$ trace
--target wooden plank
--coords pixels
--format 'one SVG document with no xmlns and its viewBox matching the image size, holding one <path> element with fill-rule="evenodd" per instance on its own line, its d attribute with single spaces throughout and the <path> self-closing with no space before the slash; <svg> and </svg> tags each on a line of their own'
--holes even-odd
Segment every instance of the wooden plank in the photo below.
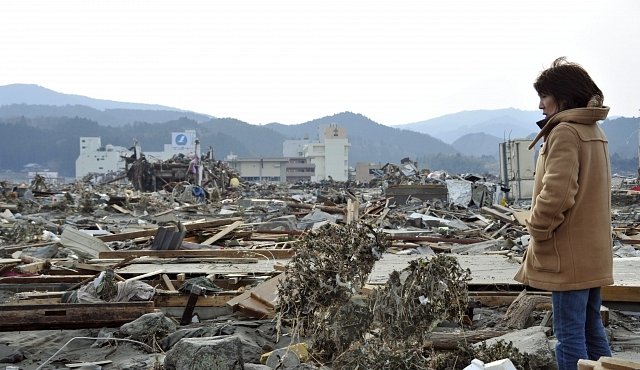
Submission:
<svg viewBox="0 0 640 370">
<path fill-rule="evenodd" d="M 216 234 L 212 236 L 200 244 L 209 245 L 220 239 L 244 223 L 243 221 L 237 221 L 227 226 L 222 230 Z"/>
<path fill-rule="evenodd" d="M 514 211 L 514 209 L 500 205 L 501 204 L 492 204 L 491 207 L 495 209 L 504 214 L 512 214 Z"/>
<path fill-rule="evenodd" d="M 93 368 L 96 366 L 105 365 L 112 363 L 112 361 L 110 360 L 103 360 L 101 361 L 88 362 L 76 363 L 70 363 L 65 365 L 66 367 L 71 368 L 80 368 L 82 367 Z M 90 367 L 93 366 L 95 366 L 94 367 Z"/>
<path fill-rule="evenodd" d="M 37 292 L 32 291 L 28 292 L 17 293 L 15 298 L 22 299 L 31 299 L 52 298 L 60 298 L 64 295 L 65 291 L 55 291 Z"/>
<path fill-rule="evenodd" d="M 163 269 L 159 269 L 154 271 L 153 271 L 140 275 L 127 279 L 125 280 L 128 281 L 133 281 L 140 280 L 163 273 L 164 271 Z"/>
<path fill-rule="evenodd" d="M 247 315 L 260 319 L 268 317 L 274 317 L 275 314 L 274 309 L 277 298 L 277 287 L 279 283 L 284 277 L 284 272 L 260 284 L 254 288 L 231 300 L 227 304 L 235 311 L 240 311 Z"/>
<path fill-rule="evenodd" d="M 138 257 L 146 256 L 162 258 L 194 258 L 203 257 L 236 258 L 264 257 L 272 259 L 283 259 L 293 257 L 294 253 L 292 249 L 201 249 L 197 250 L 165 250 L 161 251 L 151 250 L 126 250 L 103 252 L 99 253 L 99 258 L 124 258 L 133 256 Z"/>
<path fill-rule="evenodd" d="M 608 369 L 617 370 L 640 370 L 640 362 L 620 359 L 609 357 L 602 357 L 597 361 L 602 364 L 604 368 Z"/>
<path fill-rule="evenodd" d="M 104 235 L 97 237 L 99 239 L 105 242 L 116 241 L 121 241 L 138 238 L 139 237 L 150 237 L 155 235 L 157 228 L 155 227 L 149 229 L 137 231 L 127 232 L 109 235 Z M 187 223 L 183 223 L 187 231 L 214 228 L 230 224 L 242 219 L 239 217 L 235 217 L 233 218 L 229 218 L 217 220 L 203 221 Z"/>
<path fill-rule="evenodd" d="M 93 277 L 93 275 L 40 275 L 38 276 L 16 276 L 0 277 L 0 284 L 30 284 L 53 283 L 76 283 L 84 280 L 85 279 Z"/>
<path fill-rule="evenodd" d="M 30 284 L 18 283 L 13 283 L 9 284 L 0 284 L 0 290 L 4 290 L 19 293 L 23 292 L 44 291 L 62 291 L 68 289 L 74 285 L 74 283 L 34 283 Z"/>
<path fill-rule="evenodd" d="M 270 260 L 264 259 L 254 263 L 236 263 L 232 264 L 206 263 L 191 263 L 177 264 L 173 263 L 157 264 L 132 264 L 115 271 L 121 275 L 132 275 L 144 274 L 159 269 L 163 269 L 165 273 L 172 277 L 173 274 L 184 273 L 188 275 L 198 276 L 201 275 L 207 276 L 212 274 L 216 276 L 237 273 L 244 273 L 248 274 L 252 273 L 260 275 L 270 275 L 275 272 L 274 265 L 280 260 Z"/>
<path fill-rule="evenodd" d="M 468 292 L 470 300 L 476 301 L 487 307 L 493 307 L 510 306 L 516 299 L 518 295 L 518 292 L 504 292 L 496 291 L 494 292 Z M 551 301 L 551 292 L 528 292 L 528 295 L 539 297 L 544 300 L 535 303 L 535 310 L 548 310 L 551 306 L 550 299 Z"/>
<path fill-rule="evenodd" d="M 597 366 L 600 364 L 596 361 L 584 359 L 580 359 L 578 362 L 578 370 L 592 370 Z"/>
<path fill-rule="evenodd" d="M 171 291 L 176 291 L 175 286 L 174 288 L 173 284 L 169 278 L 166 274 L 162 274 L 161 277 L 162 280 L 166 287 Z"/>
<path fill-rule="evenodd" d="M 21 259 L 7 258 L 0 258 L 0 265 L 9 264 L 14 264 L 21 263 Z"/>
<path fill-rule="evenodd" d="M 495 255 L 450 255 L 457 259 L 462 269 L 470 268 L 472 281 L 468 282 L 470 289 L 485 290 L 491 287 L 521 291 L 524 286 L 513 279 L 520 266 L 513 259 Z M 635 257 L 613 258 L 613 274 L 615 285 L 602 288 L 603 301 L 640 302 L 640 276 L 637 272 L 640 267 L 640 258 Z M 425 257 L 420 255 L 398 255 L 385 253 L 382 259 L 376 263 L 373 270 L 369 276 L 368 284 L 384 284 L 387 280 L 390 273 L 395 270 L 399 271 L 408 266 L 409 261 Z"/>
<path fill-rule="evenodd" d="M 229 291 L 227 292 L 222 292 L 213 294 L 209 294 L 206 296 L 200 296 L 195 306 L 210 307 L 222 307 L 226 305 L 228 301 L 238 296 L 240 294 L 236 291 Z M 189 296 L 185 294 L 159 294 L 154 297 L 155 307 L 182 307 L 186 306 Z"/>
<path fill-rule="evenodd" d="M 254 288 L 250 290 L 251 297 L 256 299 L 267 306 L 272 309 L 274 308 L 278 297 L 278 292 L 277 288 L 280 283 L 286 274 L 282 273 L 258 285 Z"/>
<path fill-rule="evenodd" d="M 125 214 L 132 214 L 130 213 L 132 212 L 127 209 L 116 204 L 111 204 L 110 206 L 119 212 Z"/>
<path fill-rule="evenodd" d="M 508 214 L 501 213 L 501 212 L 491 208 L 485 206 L 485 207 L 480 208 L 483 213 L 490 214 L 490 215 L 495 217 L 502 221 L 509 223 L 515 223 L 514 217 L 512 215 Z"/>
<path fill-rule="evenodd" d="M 637 303 L 640 302 L 640 286 L 622 286 L 615 285 L 611 286 L 605 286 L 601 288 L 601 296 L 603 301 L 635 302 Z M 640 266 L 640 260 L 639 262 L 639 268 Z"/>
<path fill-rule="evenodd" d="M 22 305 L 43 305 L 60 304 L 61 302 L 61 298 L 30 298 L 28 299 L 21 299 L 17 301 L 13 302 L 6 302 L 8 303 Z"/>
<path fill-rule="evenodd" d="M 56 329 L 75 329 L 88 328 L 117 327 L 125 323 L 135 320 L 144 314 L 154 312 L 155 308 L 153 302 L 127 302 L 105 303 L 96 304 L 83 304 L 79 303 L 71 304 L 39 305 L 0 305 L 0 316 L 4 319 L 0 320 L 0 331 Z"/>
</svg>

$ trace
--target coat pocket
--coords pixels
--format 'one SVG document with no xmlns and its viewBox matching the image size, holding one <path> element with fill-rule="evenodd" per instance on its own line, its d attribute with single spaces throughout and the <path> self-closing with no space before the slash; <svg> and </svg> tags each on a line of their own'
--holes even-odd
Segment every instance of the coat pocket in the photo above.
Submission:
<svg viewBox="0 0 640 370">
<path fill-rule="evenodd" d="M 552 238 L 539 242 L 534 241 L 531 246 L 531 252 L 529 258 L 533 258 L 533 268 L 538 271 L 556 273 L 560 272 L 560 257 L 557 248 L 555 234 Z"/>
</svg>

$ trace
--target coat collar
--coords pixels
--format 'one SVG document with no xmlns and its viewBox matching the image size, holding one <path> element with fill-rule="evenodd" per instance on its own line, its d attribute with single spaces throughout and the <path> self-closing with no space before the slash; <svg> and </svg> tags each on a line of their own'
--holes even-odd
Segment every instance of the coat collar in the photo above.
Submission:
<svg viewBox="0 0 640 370">
<path fill-rule="evenodd" d="M 541 138 L 546 137 L 557 124 L 561 122 L 570 122 L 580 124 L 588 124 L 586 125 L 594 124 L 598 121 L 606 118 L 610 108 L 605 106 L 600 107 L 591 107 L 570 109 L 557 113 L 551 117 L 537 122 L 538 126 L 542 126 L 540 131 L 529 146 L 528 148 L 532 149 Z"/>
</svg>

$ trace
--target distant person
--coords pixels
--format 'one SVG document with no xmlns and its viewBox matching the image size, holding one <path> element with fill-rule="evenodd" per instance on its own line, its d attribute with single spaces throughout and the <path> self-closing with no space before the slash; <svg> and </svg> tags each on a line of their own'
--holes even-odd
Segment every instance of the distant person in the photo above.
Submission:
<svg viewBox="0 0 640 370">
<path fill-rule="evenodd" d="M 610 108 L 603 106 L 603 94 L 584 68 L 563 58 L 557 58 L 550 67 L 542 72 L 533 85 L 540 98 L 539 108 L 546 118 L 537 123 L 541 130 L 532 143 L 529 150 L 543 137 L 544 142 L 540 150 L 536 166 L 531 214 L 525 221 L 531 240 L 515 280 L 532 287 L 552 292 L 553 318 L 553 330 L 557 339 L 556 358 L 559 370 L 577 369 L 578 359 L 598 360 L 602 356 L 612 356 L 600 315 L 601 299 L 601 286 L 613 284 L 613 263 L 611 229 L 611 203 L 610 199 L 611 177 L 607 139 L 596 122 L 606 118 Z"/>
</svg>

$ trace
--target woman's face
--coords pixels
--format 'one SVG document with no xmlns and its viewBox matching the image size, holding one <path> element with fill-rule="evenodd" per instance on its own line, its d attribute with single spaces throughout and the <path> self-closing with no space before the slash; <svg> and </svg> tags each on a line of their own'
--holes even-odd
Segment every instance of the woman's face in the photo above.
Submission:
<svg viewBox="0 0 640 370">
<path fill-rule="evenodd" d="M 557 103 L 555 99 L 550 95 L 541 94 L 540 97 L 539 109 L 542 109 L 543 113 L 547 118 L 552 116 L 557 113 L 559 111 Z"/>
</svg>

